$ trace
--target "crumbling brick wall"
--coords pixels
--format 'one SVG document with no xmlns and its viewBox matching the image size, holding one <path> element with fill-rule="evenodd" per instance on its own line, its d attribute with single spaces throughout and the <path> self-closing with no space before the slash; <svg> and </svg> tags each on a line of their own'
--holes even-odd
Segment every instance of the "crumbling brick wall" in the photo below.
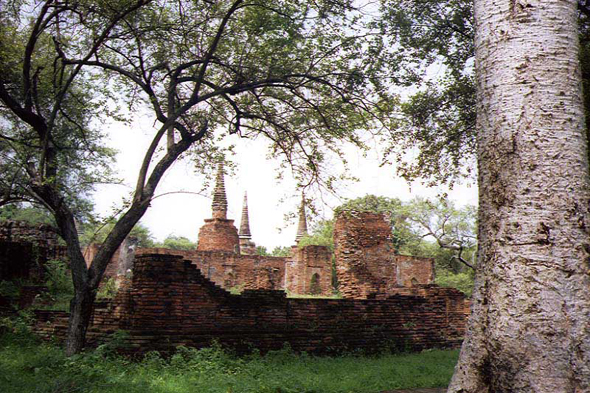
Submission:
<svg viewBox="0 0 590 393">
<path fill-rule="evenodd" d="M 251 255 L 239 255 L 232 252 L 222 251 L 177 250 L 162 248 L 137 248 L 126 257 L 131 260 L 136 256 L 149 254 L 172 255 L 180 256 L 196 265 L 207 279 L 226 289 L 268 289 L 272 290 L 285 289 L 286 284 L 291 292 L 299 294 L 306 294 L 311 293 L 311 284 L 315 274 L 317 278 L 317 294 L 327 295 L 331 294 L 331 256 L 329 250 L 322 246 L 308 246 L 295 252 L 295 257 L 282 257 Z M 105 272 L 105 277 L 115 277 L 126 269 L 121 266 L 126 259 L 122 258 L 118 250 L 111 260 Z M 86 249 L 84 254 L 88 264 L 97 250 L 99 245 L 93 245 Z M 295 264 L 287 274 L 288 265 L 295 260 Z M 291 279 L 295 280 L 291 286 Z"/>
<path fill-rule="evenodd" d="M 45 224 L 33 225 L 22 222 L 12 221 L 2 221 L 0 225 L 0 280 L 19 279 L 26 279 L 36 282 L 43 282 L 45 277 L 43 265 L 49 260 L 58 259 L 67 260 L 67 248 L 59 244 L 58 236 L 53 228 Z"/>
<path fill-rule="evenodd" d="M 397 283 L 397 275 L 391 227 L 381 214 L 369 212 L 353 212 L 348 211 L 338 214 L 334 227 L 335 261 L 340 293 L 346 298 L 381 298 L 392 292 Z"/>
<path fill-rule="evenodd" d="M 397 272 L 396 271 L 397 282 L 398 286 L 408 287 L 412 287 L 420 285 L 426 285 L 434 283 L 434 258 L 424 258 L 412 256 L 396 255 L 395 260 Z"/>
<path fill-rule="evenodd" d="M 231 295 L 204 277 L 195 265 L 176 256 L 158 254 L 137 256 L 132 280 L 127 290 L 121 290 L 112 302 L 102 304 L 95 310 L 88 336 L 91 343 L 96 343 L 118 329 L 126 329 L 129 333 L 128 343 L 130 351 L 171 350 L 178 345 L 201 347 L 209 345 L 213 339 L 240 352 L 258 348 L 263 351 L 282 348 L 286 342 L 295 350 L 319 353 L 361 349 L 370 352 L 392 349 L 417 350 L 435 347 L 455 347 L 460 343 L 465 331 L 464 299 L 461 293 L 453 289 L 436 287 L 408 288 L 406 294 L 399 294 L 384 300 L 287 299 L 282 291 L 246 291 L 241 295 Z M 46 337 L 63 336 L 67 325 L 65 313 L 39 312 L 35 331 Z"/>
<path fill-rule="evenodd" d="M 434 280 L 434 259 L 397 255 L 394 250 L 391 226 L 382 214 L 367 212 L 343 212 L 337 216 L 334 228 L 335 262 L 340 293 L 346 298 L 362 299 L 367 298 L 384 298 L 397 293 L 400 287 L 408 287 L 433 284 Z"/>
<path fill-rule="evenodd" d="M 59 245 L 58 236 L 56 230 L 48 224 L 30 224 L 25 222 L 8 220 L 6 221 L 0 221 L 0 241 L 23 242 L 33 243 L 47 248 L 56 247 Z"/>
<path fill-rule="evenodd" d="M 296 246 L 292 247 L 292 258 L 286 263 L 285 276 L 285 289 L 296 294 L 331 295 L 333 291 L 332 284 L 332 271 L 331 262 L 332 256 L 328 247 L 315 245 L 311 245 L 300 248 Z"/>
</svg>

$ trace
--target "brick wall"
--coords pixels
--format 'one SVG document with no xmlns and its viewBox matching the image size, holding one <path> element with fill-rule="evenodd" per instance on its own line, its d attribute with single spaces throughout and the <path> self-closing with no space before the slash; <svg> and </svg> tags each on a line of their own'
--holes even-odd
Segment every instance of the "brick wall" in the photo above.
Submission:
<svg viewBox="0 0 590 393">
<path fill-rule="evenodd" d="M 396 275 L 397 279 L 397 283 L 399 286 L 410 287 L 434 283 L 434 258 L 425 258 L 410 256 L 396 255 L 395 260 L 397 272 Z"/>
<path fill-rule="evenodd" d="M 46 261 L 56 259 L 67 260 L 67 248 L 59 244 L 58 236 L 53 228 L 45 224 L 37 225 L 31 225 L 22 222 L 4 221 L 0 223 L 0 280 L 25 279 L 35 282 L 44 282 L 44 265 Z"/>
<path fill-rule="evenodd" d="M 196 265 L 207 279 L 226 289 L 287 289 L 294 293 L 301 294 L 309 294 L 313 292 L 317 294 L 328 295 L 332 293 L 331 282 L 331 256 L 329 250 L 322 246 L 307 246 L 302 249 L 293 248 L 294 256 L 290 257 L 280 257 L 253 255 L 239 255 L 232 252 L 222 251 L 177 250 L 162 248 L 138 248 L 125 258 L 121 258 L 119 250 L 115 253 L 105 272 L 105 277 L 115 277 L 125 271 L 124 261 L 131 260 L 136 256 L 149 254 L 172 255 L 180 256 Z M 84 254 L 88 264 L 97 251 L 99 245 L 92 245 L 85 250 Z M 312 286 L 313 279 L 317 279 L 317 285 Z"/>
<path fill-rule="evenodd" d="M 48 248 L 58 246 L 58 236 L 54 228 L 46 224 L 29 224 L 25 222 L 15 221 L 0 221 L 0 241 L 25 242 L 33 243 Z"/>
<path fill-rule="evenodd" d="M 373 298 L 387 296 L 397 284 L 397 275 L 391 228 L 389 224 L 381 214 L 369 212 L 343 212 L 337 216 L 334 227 L 335 261 L 340 293 L 347 298 Z"/>
<path fill-rule="evenodd" d="M 331 276 L 331 260 L 332 256 L 330 250 L 324 246 L 319 246 L 311 245 L 300 248 L 296 246 L 292 247 L 292 258 L 286 263 L 285 274 L 285 288 L 292 293 L 299 294 L 328 295 L 332 294 Z"/>
<path fill-rule="evenodd" d="M 88 335 L 90 342 L 96 343 L 117 329 L 129 331 L 128 350 L 144 352 L 150 350 L 170 351 L 176 345 L 200 347 L 209 345 L 214 339 L 241 352 L 256 347 L 263 351 L 281 348 L 287 342 L 294 350 L 321 353 L 360 349 L 370 352 L 380 351 L 386 348 L 418 350 L 435 347 L 453 347 L 459 345 L 465 330 L 465 303 L 462 294 L 454 289 L 435 287 L 407 288 L 405 293 L 383 300 L 287 299 L 282 291 L 246 291 L 241 295 L 231 295 L 204 277 L 195 265 L 175 255 L 137 255 L 132 282 L 111 302 L 100 304 L 95 311 Z M 46 337 L 63 336 L 67 322 L 65 313 L 38 312 L 36 331 Z"/>
<path fill-rule="evenodd" d="M 391 226 L 382 214 L 367 212 L 343 212 L 337 216 L 334 228 L 335 258 L 336 271 L 339 285 L 339 290 L 343 297 L 352 299 L 375 298 L 382 299 L 397 293 L 399 287 L 408 287 L 433 284 L 434 280 L 434 259 L 397 255 L 394 250 Z"/>
</svg>

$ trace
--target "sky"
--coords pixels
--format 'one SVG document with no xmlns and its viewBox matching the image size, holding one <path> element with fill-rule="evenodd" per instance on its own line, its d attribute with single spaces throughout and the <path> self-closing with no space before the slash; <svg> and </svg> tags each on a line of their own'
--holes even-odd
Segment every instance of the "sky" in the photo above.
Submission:
<svg viewBox="0 0 590 393">
<path fill-rule="evenodd" d="M 247 192 L 251 234 L 256 245 L 264 246 L 270 251 L 277 246 L 293 246 L 296 233 L 296 220 L 286 221 L 285 215 L 297 211 L 301 195 L 289 173 L 284 173 L 283 180 L 277 181 L 277 163 L 267 159 L 265 142 L 261 139 L 253 141 L 236 137 L 230 142 L 236 145 L 236 154 L 230 159 L 237 164 L 235 173 L 224 177 L 228 204 L 228 219 L 235 219 L 235 225 L 239 228 L 244 193 Z M 162 241 L 169 235 L 183 236 L 197 242 L 199 228 L 204 224 L 204 219 L 211 217 L 212 187 L 201 193 L 204 177 L 195 171 L 189 160 L 174 163 L 164 177 L 156 193 L 156 198 L 140 222 L 148 227 L 156 240 Z M 409 200 L 416 196 L 434 198 L 445 191 L 457 205 L 477 204 L 477 190 L 474 185 L 464 184 L 456 186 L 450 191 L 446 187 L 428 188 L 417 182 L 410 184 L 395 175 L 395 168 L 389 165 L 379 167 L 380 148 L 374 142 L 367 156 L 352 148 L 344 149 L 350 165 L 350 174 L 358 178 L 359 182 L 346 183 L 340 188 L 337 196 L 326 193 L 306 195 L 314 200 L 319 208 L 319 218 L 332 218 L 332 210 L 346 200 L 370 194 Z M 150 142 L 149 131 L 153 129 L 148 116 L 138 114 L 129 126 L 109 124 L 109 145 L 118 150 L 115 170 L 123 181 L 123 185 L 104 185 L 99 187 L 96 196 L 96 212 L 102 215 L 108 215 L 120 208 L 122 202 L 131 192 L 146 148 Z"/>
</svg>

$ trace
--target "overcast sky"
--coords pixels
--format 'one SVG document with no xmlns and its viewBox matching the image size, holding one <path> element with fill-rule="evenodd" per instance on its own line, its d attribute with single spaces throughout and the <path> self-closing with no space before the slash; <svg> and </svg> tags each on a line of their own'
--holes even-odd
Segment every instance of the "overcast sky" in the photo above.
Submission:
<svg viewBox="0 0 590 393">
<path fill-rule="evenodd" d="M 236 155 L 231 159 L 238 164 L 235 174 L 224 178 L 228 200 L 228 218 L 235 220 L 236 227 L 239 227 L 244 192 L 248 192 L 250 227 L 254 242 L 271 250 L 276 246 L 293 246 L 296 232 L 296 222 L 288 223 L 284 218 L 286 213 L 296 211 L 301 195 L 287 172 L 281 182 L 276 180 L 277 163 L 266 160 L 266 148 L 263 140 L 252 141 L 236 138 L 232 141 L 236 146 Z M 202 195 L 194 194 L 202 189 L 203 177 L 195 172 L 189 160 L 176 164 L 170 169 L 157 190 L 156 195 L 172 193 L 156 198 L 140 223 L 147 226 L 156 239 L 161 241 L 170 234 L 186 237 L 193 241 L 197 241 L 198 231 L 205 219 L 211 217 L 211 188 Z M 319 206 L 323 208 L 322 215 L 326 218 L 332 218 L 332 209 L 347 199 L 371 194 L 408 200 L 416 196 L 435 197 L 442 192 L 448 192 L 450 199 L 460 205 L 477 203 L 477 191 L 475 186 L 461 185 L 450 191 L 445 188 L 427 188 L 418 183 L 408 185 L 406 181 L 396 177 L 394 168 L 390 166 L 379 167 L 379 147 L 374 144 L 368 156 L 364 158 L 361 153 L 353 149 L 347 149 L 347 158 L 350 162 L 351 174 L 359 178 L 360 182 L 347 184 L 339 191 L 339 198 L 327 194 L 307 196 L 317 200 Z M 129 127 L 114 125 L 110 127 L 110 146 L 118 149 L 117 168 L 119 176 L 124 179 L 124 185 L 106 185 L 99 188 L 96 200 L 96 209 L 98 213 L 105 215 L 118 208 L 125 197 L 129 195 L 137 177 L 137 172 L 149 141 L 146 131 L 151 131 L 151 123 L 147 116 L 138 116 Z M 175 193 L 181 191 L 189 193 Z"/>
</svg>

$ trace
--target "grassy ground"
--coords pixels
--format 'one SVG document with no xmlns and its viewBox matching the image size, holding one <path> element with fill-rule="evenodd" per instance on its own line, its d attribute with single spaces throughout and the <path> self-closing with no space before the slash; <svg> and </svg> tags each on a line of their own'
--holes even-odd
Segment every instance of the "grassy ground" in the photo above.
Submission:
<svg viewBox="0 0 590 393">
<path fill-rule="evenodd" d="M 442 387 L 448 384 L 458 355 L 457 351 L 428 351 L 418 354 L 387 354 L 371 357 L 349 355 L 338 357 L 317 357 L 306 355 L 297 355 L 289 350 L 277 351 L 264 356 L 256 354 L 245 357 L 233 356 L 218 348 L 198 350 L 181 348 L 177 354 L 166 360 L 155 353 L 148 354 L 142 361 L 133 361 L 113 355 L 109 346 L 70 358 L 65 357 L 60 347 L 50 344 L 40 343 L 27 334 L 16 335 L 6 333 L 0 337 L 0 392 L 7 393 L 35 392 L 72 393 L 76 392 L 167 393 L 177 392 L 262 393 L 287 393 L 376 392 L 395 389 L 421 387 Z"/>
</svg>

